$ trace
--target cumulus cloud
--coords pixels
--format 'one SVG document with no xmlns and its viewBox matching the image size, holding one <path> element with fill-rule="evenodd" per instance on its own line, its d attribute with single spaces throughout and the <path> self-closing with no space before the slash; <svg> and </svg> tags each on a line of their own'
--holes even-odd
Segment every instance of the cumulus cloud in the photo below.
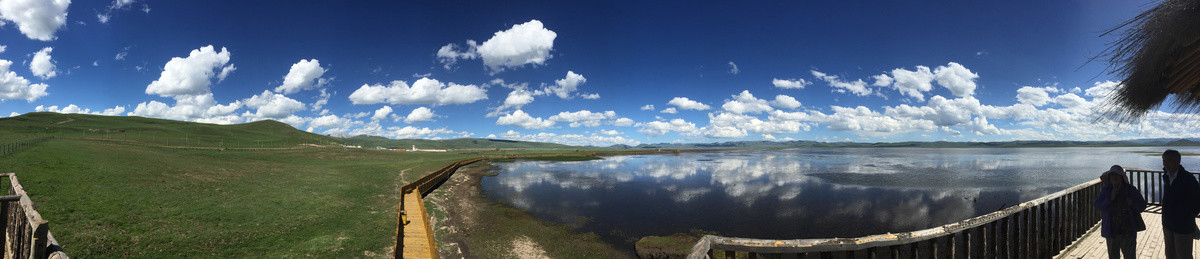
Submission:
<svg viewBox="0 0 1200 259">
<path fill-rule="evenodd" d="M 392 81 L 388 87 L 380 84 L 371 85 L 365 84 L 351 94 L 348 98 L 355 104 L 375 104 L 379 103 L 400 104 L 422 104 L 443 105 L 472 103 L 487 98 L 486 89 L 473 85 L 463 85 L 452 83 L 442 83 L 435 79 L 421 78 L 410 86 L 405 82 L 400 80 Z"/>
<path fill-rule="evenodd" d="M 11 61 L 0 59 L 0 100 L 7 100 L 22 99 L 31 102 L 49 94 L 45 91 L 49 86 L 43 83 L 31 84 L 29 80 L 17 75 L 15 72 L 10 70 L 12 63 Z"/>
<path fill-rule="evenodd" d="M 867 83 L 861 80 L 851 81 L 840 80 L 838 76 L 829 75 L 815 70 L 810 70 L 812 75 L 817 78 L 828 83 L 832 88 L 833 86 L 835 92 L 844 93 L 849 92 L 859 96 L 865 96 L 874 92 L 871 89 L 867 88 Z"/>
<path fill-rule="evenodd" d="M 734 74 L 735 75 L 739 73 L 740 73 L 740 69 L 738 67 L 734 62 L 730 61 L 728 64 L 730 68 L 729 71 L 730 74 Z"/>
<path fill-rule="evenodd" d="M 777 95 L 775 99 L 771 103 L 773 106 L 786 109 L 794 109 L 800 107 L 801 103 L 794 98 L 790 96 L 784 95 Z"/>
<path fill-rule="evenodd" d="M 775 78 L 771 81 L 773 85 L 778 88 L 791 89 L 802 89 L 811 84 L 812 83 L 808 81 L 803 79 L 781 79 Z"/>
<path fill-rule="evenodd" d="M 94 112 L 87 108 L 83 108 L 73 104 L 67 106 L 60 109 L 58 106 L 47 106 L 39 105 L 33 110 L 40 112 L 70 113 L 79 114 L 85 114 L 102 115 L 115 116 L 119 115 L 125 111 L 125 108 L 122 106 L 117 106 L 113 108 L 105 109 L 102 111 L 96 111 Z"/>
<path fill-rule="evenodd" d="M 742 92 L 733 96 L 734 100 L 728 100 L 722 105 L 722 109 L 736 114 L 755 113 L 769 112 L 769 111 L 773 110 L 770 106 L 768 101 L 756 98 L 747 89 Z"/>
<path fill-rule="evenodd" d="M 555 86 L 548 87 L 545 92 L 554 94 L 563 99 L 570 99 L 573 93 L 577 90 L 579 85 L 586 83 L 587 79 L 583 76 L 572 71 L 568 71 L 567 75 L 562 79 L 555 80 Z"/>
<path fill-rule="evenodd" d="M 570 127 L 578 127 L 582 126 L 591 127 L 598 127 L 606 120 L 611 120 L 619 118 L 614 111 L 594 112 L 587 110 L 581 110 L 574 112 L 560 112 L 559 114 L 551 116 L 548 120 L 562 122 L 568 122 Z"/>
<path fill-rule="evenodd" d="M 675 97 L 668 102 L 668 105 L 672 105 L 685 110 L 706 110 L 712 107 L 696 101 L 692 100 L 686 97 Z M 653 109 L 652 105 L 648 106 Z"/>
<path fill-rule="evenodd" d="M 383 106 L 383 107 L 374 111 L 374 115 L 370 119 L 375 121 L 387 119 L 389 116 L 393 111 L 393 109 L 389 106 Z"/>
<path fill-rule="evenodd" d="M 695 123 L 688 122 L 682 119 L 673 119 L 669 121 L 654 121 L 636 124 L 635 126 L 640 128 L 638 131 L 650 136 L 660 136 L 672 131 L 678 132 L 683 135 L 688 136 L 695 136 L 701 133 L 700 129 L 696 127 Z"/>
<path fill-rule="evenodd" d="M 637 145 L 642 144 L 638 141 L 618 136 L 605 136 L 593 134 L 589 135 L 573 134 L 560 134 L 543 132 L 534 134 L 522 134 L 512 130 L 496 135 L 489 135 L 488 138 L 498 138 L 512 140 L 523 141 L 546 142 L 580 146 L 609 146 L 618 144 L 631 145 Z M 610 134 L 606 131 L 602 134 L 611 135 L 616 134 Z"/>
<path fill-rule="evenodd" d="M 932 90 L 932 86 L 933 74 L 928 67 L 918 65 L 916 70 L 907 70 L 899 68 L 895 69 L 891 72 L 891 76 L 894 81 L 892 86 L 904 95 L 916 98 L 923 101 L 924 97 L 923 93 Z"/>
<path fill-rule="evenodd" d="M 623 118 L 618 118 L 612 121 L 611 121 L 610 125 L 622 127 L 632 126 L 636 124 L 635 123 L 632 119 L 621 117 Z"/>
<path fill-rule="evenodd" d="M 544 120 L 541 118 L 537 118 L 533 117 L 521 110 L 517 110 L 512 113 L 499 117 L 496 123 L 498 125 L 511 125 L 529 129 L 540 129 L 552 127 L 555 123 L 555 121 L 549 120 Z"/>
<path fill-rule="evenodd" d="M 976 73 L 974 73 L 960 64 L 954 62 L 950 62 L 945 66 L 939 66 L 934 71 L 934 76 L 938 84 L 950 90 L 953 95 L 960 97 L 969 96 L 973 95 L 976 88 L 975 80 L 980 76 Z"/>
<path fill-rule="evenodd" d="M 243 104 L 248 107 L 257 109 L 253 116 L 257 118 L 282 119 L 287 117 L 298 111 L 302 111 L 307 108 L 304 104 L 296 100 L 287 97 L 282 94 L 278 94 L 274 93 L 269 90 L 264 90 L 261 94 L 255 95 L 250 98 L 243 101 Z"/>
<path fill-rule="evenodd" d="M 429 121 L 433 120 L 436 115 L 432 110 L 426 107 L 418 107 L 410 112 L 405 118 L 403 122 L 410 123 L 416 123 Z"/>
<path fill-rule="evenodd" d="M 71 0 L 5 0 L 0 2 L 0 27 L 7 22 L 12 22 L 17 26 L 20 32 L 30 39 L 45 41 L 50 41 L 56 39 L 54 33 L 66 23 L 66 18 L 68 14 L 67 10 Z"/>
<path fill-rule="evenodd" d="M 671 114 L 677 114 L 678 112 L 676 108 L 674 107 L 668 107 L 668 108 L 661 110 L 660 113 Z"/>
<path fill-rule="evenodd" d="M 57 75 L 55 62 L 54 63 L 50 54 L 53 49 L 50 47 L 45 47 L 35 53 L 30 63 L 30 69 L 34 75 L 46 79 L 54 77 Z"/>
<path fill-rule="evenodd" d="M 528 64 L 539 65 L 544 64 L 546 60 L 553 58 L 550 52 L 553 48 L 553 43 L 557 35 L 554 31 L 546 29 L 541 21 L 533 20 L 525 23 L 516 25 L 507 30 L 498 31 L 489 39 L 480 44 L 476 45 L 474 41 L 467 41 L 467 47 L 460 49 L 456 44 L 449 44 L 440 48 L 436 55 L 439 60 L 446 68 L 450 68 L 456 62 L 461 59 L 471 59 L 480 58 L 492 74 L 498 73 L 508 69 L 521 67 Z"/>
<path fill-rule="evenodd" d="M 875 86 L 886 87 L 891 85 L 894 81 L 894 79 L 886 74 L 882 74 L 873 76 L 875 80 L 873 84 L 871 85 Z"/>
<path fill-rule="evenodd" d="M 1058 92 L 1058 89 L 1053 87 L 1034 87 L 1027 86 L 1017 89 L 1017 98 L 1019 102 L 1036 106 L 1041 106 L 1047 104 L 1052 100 L 1049 95 L 1050 92 Z"/>
<path fill-rule="evenodd" d="M 592 93 L 588 94 L 581 94 L 581 97 L 584 99 L 594 100 L 600 98 L 600 95 L 595 93 Z"/>
<path fill-rule="evenodd" d="M 159 78 L 150 83 L 146 89 L 146 93 L 168 97 L 188 95 L 200 95 L 210 93 L 211 80 L 215 78 L 221 79 L 234 69 L 232 64 L 227 65 L 230 61 L 230 53 L 223 47 L 219 52 L 214 50 L 214 46 L 208 45 L 191 51 L 188 57 L 184 58 L 176 57 L 167 62 Z"/>
<path fill-rule="evenodd" d="M 655 109 L 654 105 L 650 104 L 648 104 L 641 107 L 640 110 L 651 110 L 649 111 L 655 110 Z"/>
<path fill-rule="evenodd" d="M 305 90 L 313 89 L 322 86 L 328 82 L 328 80 L 320 77 L 327 71 L 322 67 L 317 59 L 308 60 L 303 59 L 292 65 L 288 73 L 284 77 L 284 82 L 273 90 L 282 94 L 290 94 Z"/>
</svg>

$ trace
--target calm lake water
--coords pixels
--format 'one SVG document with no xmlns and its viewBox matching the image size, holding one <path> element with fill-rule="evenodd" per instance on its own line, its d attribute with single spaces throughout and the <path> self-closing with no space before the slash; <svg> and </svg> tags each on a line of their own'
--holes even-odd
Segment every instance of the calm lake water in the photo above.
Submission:
<svg viewBox="0 0 1200 259">
<path fill-rule="evenodd" d="M 545 220 L 571 225 L 581 232 L 593 232 L 621 248 L 631 249 L 637 238 L 648 235 L 665 235 L 699 229 L 727 236 L 777 239 L 849 237 L 924 229 L 973 217 L 1036 198 L 1094 179 L 1115 163 L 1128 168 L 1161 169 L 1161 148 L 1122 147 L 1118 148 L 866 148 L 747 150 L 607 157 L 602 160 L 575 162 L 522 161 L 494 164 L 502 168 L 498 176 L 482 178 L 482 188 L 489 198 L 506 202 Z M 1185 156 L 1183 166 L 1200 168 L 1200 158 Z M 1200 152 L 1198 148 L 1176 148 L 1185 152 Z M 1147 155 L 1136 151 L 1156 152 Z"/>
</svg>

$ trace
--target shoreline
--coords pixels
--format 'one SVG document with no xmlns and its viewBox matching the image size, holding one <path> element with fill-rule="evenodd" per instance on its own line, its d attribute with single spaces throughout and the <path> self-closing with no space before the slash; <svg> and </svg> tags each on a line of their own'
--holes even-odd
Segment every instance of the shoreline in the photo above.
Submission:
<svg viewBox="0 0 1200 259">
<path fill-rule="evenodd" d="M 490 199 L 483 194 L 480 181 L 498 167 L 485 160 L 459 169 L 439 190 L 433 192 L 426 201 L 430 208 L 435 226 L 435 239 L 439 246 L 439 256 L 447 258 L 536 258 L 555 257 L 586 258 L 619 258 L 636 256 L 601 240 L 596 233 L 576 233 L 568 226 L 539 219 L 528 213 L 503 202 Z"/>
</svg>

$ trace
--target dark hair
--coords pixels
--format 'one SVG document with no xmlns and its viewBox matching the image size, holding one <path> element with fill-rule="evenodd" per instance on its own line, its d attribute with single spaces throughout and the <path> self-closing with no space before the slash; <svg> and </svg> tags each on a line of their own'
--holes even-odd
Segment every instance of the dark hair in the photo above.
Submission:
<svg viewBox="0 0 1200 259">
<path fill-rule="evenodd" d="M 1164 151 L 1162 156 L 1165 158 L 1166 157 L 1168 157 L 1176 159 L 1181 159 L 1181 155 L 1177 150 L 1169 149 L 1165 151 Z"/>
</svg>

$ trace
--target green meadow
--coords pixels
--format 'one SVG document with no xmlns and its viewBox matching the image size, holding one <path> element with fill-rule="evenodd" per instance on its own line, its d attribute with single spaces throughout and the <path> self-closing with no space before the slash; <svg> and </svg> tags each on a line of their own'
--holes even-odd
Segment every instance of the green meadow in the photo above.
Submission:
<svg viewBox="0 0 1200 259">
<path fill-rule="evenodd" d="M 78 258 L 103 257 L 172 257 L 201 255 L 219 257 L 379 257 L 387 255 L 393 245 L 399 187 L 455 160 L 485 155 L 571 152 L 575 150 L 542 149 L 514 151 L 455 151 L 444 153 L 403 152 L 367 149 L 342 148 L 338 139 L 300 131 L 278 122 L 268 121 L 236 125 L 214 125 L 142 118 L 83 115 L 66 115 L 50 113 L 34 113 L 0 120 L 0 139 L 14 140 L 49 135 L 50 139 L 0 159 L 0 168 L 16 174 L 44 218 L 50 221 L 50 230 L 69 255 Z M 237 149 L 237 145 L 270 147 L 294 149 Z M 178 147 L 186 142 L 187 146 L 228 148 L 187 149 Z"/>
</svg>

